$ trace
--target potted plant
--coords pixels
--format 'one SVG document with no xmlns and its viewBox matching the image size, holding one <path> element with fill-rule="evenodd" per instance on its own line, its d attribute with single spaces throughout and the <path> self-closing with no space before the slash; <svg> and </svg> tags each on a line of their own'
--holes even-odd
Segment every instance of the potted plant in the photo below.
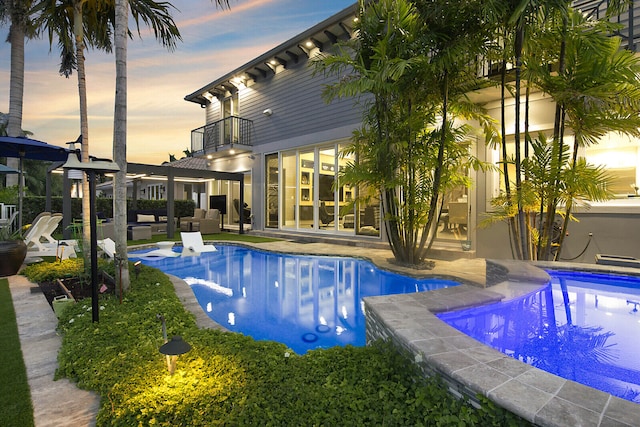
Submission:
<svg viewBox="0 0 640 427">
<path fill-rule="evenodd" d="M 2 277 L 16 274 L 19 270 L 26 256 L 27 251 L 27 247 L 25 243 L 20 229 L 14 231 L 10 225 L 0 228 L 0 277 Z"/>
</svg>

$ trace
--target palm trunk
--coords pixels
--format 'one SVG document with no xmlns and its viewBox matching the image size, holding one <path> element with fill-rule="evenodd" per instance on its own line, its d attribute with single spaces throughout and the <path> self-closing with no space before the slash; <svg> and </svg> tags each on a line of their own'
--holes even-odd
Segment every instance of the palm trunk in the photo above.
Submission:
<svg viewBox="0 0 640 427">
<path fill-rule="evenodd" d="M 443 77 L 442 96 L 442 126 L 438 148 L 438 156 L 437 165 L 434 171 L 433 187 L 431 190 L 431 198 L 427 220 L 426 229 L 430 231 L 429 238 L 436 228 L 437 230 L 437 222 L 435 218 L 439 217 L 439 211 L 438 206 L 443 170 L 445 148 L 447 139 L 448 122 L 449 82 L 448 74 L 446 71 Z M 420 261 L 424 259 L 425 254 L 420 253 Z M 424 248 L 424 243 L 421 243 L 420 247 Z M 423 242 L 426 237 L 423 232 Z M 432 225 L 435 221 L 436 225 Z"/>
<path fill-rule="evenodd" d="M 501 65 L 501 97 L 500 101 L 501 109 L 501 140 L 503 176 L 504 180 L 506 197 L 507 202 L 510 206 L 513 203 L 509 173 L 507 161 L 506 134 L 506 108 L 505 104 L 506 94 L 506 72 L 507 58 L 503 57 Z M 522 251 L 520 250 L 519 239 L 520 234 L 517 227 L 516 218 L 509 216 L 507 225 L 509 230 L 510 244 L 512 251 L 512 256 L 516 259 L 522 259 Z M 506 34 L 503 34 L 503 37 L 506 41 Z"/>
<path fill-rule="evenodd" d="M 89 162 L 88 112 L 87 101 L 86 78 L 84 55 L 84 37 L 83 28 L 82 5 L 82 1 L 74 1 L 74 32 L 76 47 L 76 53 L 80 110 L 81 132 L 81 162 Z M 82 191 L 83 195 L 82 200 L 83 236 L 83 256 L 85 264 L 85 271 L 88 271 L 90 264 L 90 194 L 89 184 L 85 173 L 85 178 L 82 182 Z"/>
<path fill-rule="evenodd" d="M 7 126 L 7 135 L 15 137 L 23 135 L 22 126 L 23 103 L 24 89 L 24 48 L 25 28 L 23 22 L 12 22 L 10 29 L 11 59 L 10 82 L 9 107 L 9 116 Z M 18 174 L 6 174 L 6 187 L 18 185 Z M 17 169 L 20 165 L 19 159 L 15 158 L 7 158 L 7 166 Z M 22 211 L 20 208 L 19 217 L 19 226 L 23 226 Z"/>
<path fill-rule="evenodd" d="M 556 112 L 554 122 L 554 129 L 553 142 L 556 146 L 557 150 L 557 155 L 555 159 L 557 163 L 554 168 L 552 163 L 552 170 L 555 174 L 552 184 L 553 194 L 549 201 L 547 208 L 545 226 L 543 230 L 545 238 L 545 245 L 542 259 L 547 260 L 550 258 L 553 233 L 553 228 L 558 200 L 557 193 L 560 183 L 560 178 L 564 148 L 563 140 L 564 134 L 565 111 L 563 104 L 558 103 L 556 106 Z M 567 18 L 563 16 L 562 32 L 563 36 L 561 41 L 559 59 L 559 69 L 558 73 L 562 74 L 565 70 L 566 44 L 565 38 L 566 30 L 568 25 Z"/>
<path fill-rule="evenodd" d="M 516 29 L 515 44 L 515 49 L 514 49 L 516 61 L 515 68 L 515 107 L 514 119 L 515 167 L 515 175 L 518 210 L 518 226 L 520 237 L 519 245 L 522 252 L 522 259 L 526 260 L 530 259 L 529 244 L 528 233 L 527 233 L 522 202 L 522 181 L 520 139 L 520 104 L 522 56 L 524 33 L 523 24 L 521 21 Z"/>
<path fill-rule="evenodd" d="M 116 81 L 114 124 L 113 157 L 121 170 L 115 174 L 114 185 L 114 198 L 113 205 L 116 247 L 116 252 L 119 258 L 119 272 L 115 275 L 118 282 L 118 292 L 128 290 L 130 283 L 127 252 L 127 193 L 126 186 L 127 158 L 126 154 L 127 148 L 127 58 L 127 36 L 128 0 L 115 0 L 115 35 Z"/>
</svg>

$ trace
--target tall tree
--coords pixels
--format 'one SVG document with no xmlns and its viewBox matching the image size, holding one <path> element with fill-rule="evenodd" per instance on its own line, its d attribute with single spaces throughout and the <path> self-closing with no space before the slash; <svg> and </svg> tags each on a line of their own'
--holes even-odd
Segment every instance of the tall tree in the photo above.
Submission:
<svg viewBox="0 0 640 427">
<path fill-rule="evenodd" d="M 81 149 L 83 162 L 89 161 L 89 138 L 85 62 L 85 45 L 110 52 L 112 48 L 111 34 L 116 32 L 119 45 L 117 50 L 116 67 L 117 72 L 116 107 L 114 123 L 114 158 L 123 170 L 116 182 L 116 222 L 119 254 L 126 254 L 126 230 L 122 217 L 126 218 L 126 193 L 118 194 L 119 190 L 127 191 L 123 181 L 126 176 L 126 151 L 119 148 L 118 141 L 122 141 L 122 146 L 126 147 L 126 116 L 126 37 L 131 35 L 128 25 L 128 5 L 131 4 L 131 13 L 139 36 L 141 21 L 153 29 L 155 37 L 171 49 L 181 37 L 170 13 L 172 6 L 168 3 L 149 0 L 136 0 L 117 4 L 120 23 L 116 30 L 116 0 L 66 0 L 46 1 L 42 3 L 41 25 L 48 30 L 50 43 L 57 38 L 61 56 L 60 73 L 68 77 L 77 69 L 81 123 Z M 89 214 L 88 197 L 83 199 L 83 239 L 86 248 L 89 243 Z M 84 179 L 83 186 L 84 195 L 89 193 L 88 184 Z M 125 261 L 122 268 L 127 269 Z M 88 255 L 85 250 L 85 261 Z"/>
<path fill-rule="evenodd" d="M 608 197 L 605 187 L 608 178 L 602 168 L 590 165 L 578 157 L 581 147 L 598 142 L 598 138 L 611 131 L 638 135 L 638 62 L 631 53 L 620 50 L 620 41 L 612 37 L 612 27 L 607 19 L 595 20 L 571 9 L 566 1 L 556 0 L 545 2 L 524 1 L 516 4 L 508 0 L 503 3 L 502 17 L 496 31 L 505 40 L 513 40 L 513 46 L 502 45 L 502 86 L 506 87 L 507 62 L 515 64 L 513 85 L 508 90 L 503 90 L 503 133 L 502 138 L 504 174 L 504 193 L 494 200 L 496 218 L 507 219 L 514 256 L 519 259 L 558 259 L 574 205 L 587 200 L 602 200 Z M 525 154 L 530 146 L 533 150 L 532 158 L 521 155 L 520 121 L 519 108 L 524 103 L 525 112 L 529 111 L 529 99 L 527 95 L 522 103 L 519 87 L 524 75 L 527 80 L 527 90 L 543 91 L 555 101 L 555 115 L 552 135 L 541 134 L 537 140 L 533 140 L 527 127 L 528 117 L 524 118 L 524 142 Z M 514 156 L 507 156 L 505 126 L 505 99 L 508 95 L 514 97 Z M 573 152 L 570 157 L 571 147 L 565 143 L 565 129 L 572 129 L 574 138 Z M 513 165 L 514 176 L 509 176 L 508 165 Z M 560 215 L 562 225 L 557 224 Z"/>
<path fill-rule="evenodd" d="M 32 10 L 33 0 L 0 0 L 0 21 L 10 22 L 10 26 L 8 40 L 11 46 L 11 59 L 9 101 L 9 118 L 6 131 L 8 136 L 23 136 L 22 121 L 24 86 L 24 71 L 25 67 L 24 56 L 25 37 L 32 38 L 36 33 L 32 21 L 33 12 Z M 17 169 L 20 161 L 15 158 L 7 158 L 7 165 Z M 18 185 L 17 176 L 7 176 L 7 186 Z"/>
<path fill-rule="evenodd" d="M 180 34 L 169 13 L 169 4 L 135 0 L 115 0 L 114 7 L 114 30 L 116 73 L 116 89 L 115 98 L 114 121 L 113 156 L 120 169 L 115 175 L 114 182 L 114 199 L 113 204 L 116 245 L 116 252 L 119 256 L 120 267 L 122 274 L 117 275 L 120 282 L 120 289 L 127 290 L 130 284 L 127 251 L 127 205 L 126 201 L 127 145 L 127 41 L 129 6 L 137 26 L 140 19 L 152 27 L 155 37 L 170 50 L 174 48 L 176 41 L 180 39 Z M 228 0 L 217 0 L 216 4 L 221 7 L 228 7 Z"/>
<path fill-rule="evenodd" d="M 325 89 L 324 96 L 329 101 L 335 97 L 362 96 L 367 101 L 363 128 L 354 133 L 354 143 L 344 152 L 355 155 L 357 161 L 349 163 L 339 176 L 341 182 L 374 189 L 380 200 L 387 237 L 395 259 L 401 263 L 422 264 L 435 237 L 444 193 L 454 185 L 470 185 L 464 169 L 481 166 L 469 153 L 468 126 L 457 124 L 456 119 L 475 119 L 487 127 L 487 134 L 492 135 L 491 122 L 479 107 L 466 101 L 464 93 L 477 83 L 475 74 L 469 66 L 483 45 L 479 23 L 478 2 L 448 2 L 412 3 L 408 1 L 381 0 L 377 2 L 362 2 L 357 37 L 353 40 L 340 45 L 335 55 L 328 55 L 319 62 L 319 70 L 341 76 L 348 75 Z M 356 201 L 364 201 L 360 195 Z"/>
<path fill-rule="evenodd" d="M 38 4 L 41 11 L 38 23 L 40 27 L 48 31 L 50 44 L 57 38 L 61 56 L 60 73 L 66 77 L 70 76 L 75 68 L 77 70 L 79 102 L 80 126 L 81 162 L 89 162 L 89 139 L 88 110 L 85 64 L 85 45 L 107 51 L 111 51 L 111 44 L 109 26 L 109 20 L 113 15 L 108 13 L 107 2 L 98 0 L 59 0 L 49 1 L 45 0 Z M 83 248 L 90 248 L 90 220 L 89 197 L 83 197 L 82 201 L 83 233 Z M 89 195 L 89 184 L 86 178 L 82 181 L 82 191 L 84 195 Z M 89 251 L 85 250 L 83 254 L 85 262 L 85 268 L 89 269 Z"/>
<path fill-rule="evenodd" d="M 116 82 L 114 117 L 113 152 L 113 158 L 121 170 L 114 175 L 113 197 L 114 231 L 118 268 L 121 273 L 116 280 L 119 281 L 117 289 L 124 291 L 128 290 L 130 286 L 129 266 L 127 252 L 127 188 L 126 184 L 127 164 L 126 150 L 127 120 L 127 42 L 126 30 L 128 26 L 129 4 L 128 0 L 115 0 L 115 9 L 114 34 L 115 48 Z"/>
</svg>

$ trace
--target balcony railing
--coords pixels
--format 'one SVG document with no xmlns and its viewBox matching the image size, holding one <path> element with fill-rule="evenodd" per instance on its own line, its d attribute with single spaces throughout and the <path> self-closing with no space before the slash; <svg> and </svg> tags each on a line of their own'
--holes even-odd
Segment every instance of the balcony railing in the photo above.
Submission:
<svg viewBox="0 0 640 427">
<path fill-rule="evenodd" d="M 623 27 L 616 31 L 616 35 L 620 36 L 622 40 L 622 46 L 631 51 L 637 51 L 637 40 L 640 35 L 639 23 L 635 21 L 635 17 L 640 11 L 640 4 L 636 6 L 633 0 L 627 9 L 617 15 L 611 16 L 610 21 L 619 24 Z M 579 10 L 588 15 L 594 18 L 601 19 L 606 18 L 606 11 L 612 0 L 577 0 L 572 3 L 572 7 Z"/>
<path fill-rule="evenodd" d="M 231 116 L 191 131 L 191 151 L 196 154 L 206 154 L 214 152 L 237 145 L 245 146 L 248 148 L 253 145 L 252 137 L 253 125 L 253 121 L 237 117 Z"/>
</svg>

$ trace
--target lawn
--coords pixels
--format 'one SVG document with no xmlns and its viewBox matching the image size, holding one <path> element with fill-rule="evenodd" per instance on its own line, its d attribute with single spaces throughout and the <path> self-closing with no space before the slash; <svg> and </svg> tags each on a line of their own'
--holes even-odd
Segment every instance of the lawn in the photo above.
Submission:
<svg viewBox="0 0 640 427">
<path fill-rule="evenodd" d="M 0 282 L 0 342 L 2 342 L 3 356 L 3 361 L 0 365 L 0 406 L 0 426 L 30 427 L 34 425 L 32 405 L 29 386 L 27 380 L 26 370 L 21 349 L 16 318 L 8 281 L 5 277 Z"/>
</svg>

